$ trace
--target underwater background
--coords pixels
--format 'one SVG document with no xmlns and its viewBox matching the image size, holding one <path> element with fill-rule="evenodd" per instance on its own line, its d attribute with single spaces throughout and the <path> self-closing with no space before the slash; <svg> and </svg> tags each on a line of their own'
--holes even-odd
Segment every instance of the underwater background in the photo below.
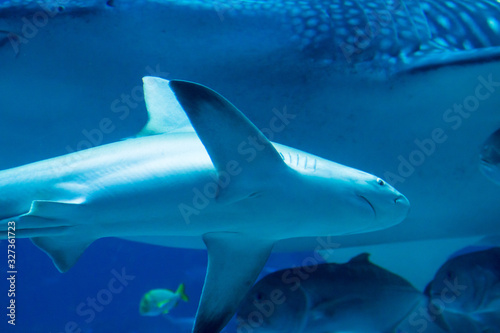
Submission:
<svg viewBox="0 0 500 333">
<path fill-rule="evenodd" d="M 409 198 L 412 208 L 406 221 L 389 229 L 363 234 L 304 240 L 298 252 L 273 253 L 260 277 L 280 269 L 301 266 L 318 257 L 314 251 L 319 245 L 328 261 L 342 263 L 366 251 L 374 263 L 408 280 L 421 292 L 452 254 L 470 245 L 498 246 L 500 199 L 500 141 L 494 134 L 500 127 L 500 3 L 494 0 L 466 1 L 373 0 L 339 1 L 334 0 L 286 1 L 91 0 L 0 1 L 0 170 L 10 168 L 135 136 L 147 121 L 141 78 L 148 75 L 199 82 L 218 91 L 236 105 L 259 128 L 267 128 L 275 110 L 286 110 L 297 117 L 281 132 L 269 139 L 382 177 Z M 95 240 L 72 269 L 63 274 L 55 268 L 49 257 L 27 239 L 16 239 L 15 326 L 8 324 L 9 288 L 7 257 L 8 240 L 0 239 L 1 299 L 0 332 L 96 332 L 148 333 L 153 332 L 190 332 L 205 277 L 208 254 L 203 250 L 161 247 L 113 238 Z M 184 282 L 189 301 L 181 303 L 166 316 L 145 317 L 138 314 L 142 295 L 155 288 L 175 289 Z M 405 7 L 405 15 L 393 12 L 393 18 L 376 18 L 381 32 L 391 21 L 389 33 L 364 30 L 371 23 L 367 10 L 396 3 Z M 110 280 L 127 275 L 119 292 L 110 292 Z M 112 130 L 102 131 L 103 118 L 112 122 Z M 500 332 L 500 323 L 485 330 L 476 332 Z M 237 332 L 235 320 L 223 331 Z M 94 309 L 89 305 L 92 299 L 101 299 Z M 487 289 L 497 294 L 499 284 Z M 494 301 L 489 310 L 500 311 Z M 485 160 L 485 149 L 494 156 Z"/>
</svg>

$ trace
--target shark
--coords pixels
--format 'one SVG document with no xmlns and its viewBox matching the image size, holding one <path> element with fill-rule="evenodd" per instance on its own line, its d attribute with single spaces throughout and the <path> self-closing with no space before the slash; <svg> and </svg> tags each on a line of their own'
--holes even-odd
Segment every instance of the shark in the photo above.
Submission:
<svg viewBox="0 0 500 333">
<path fill-rule="evenodd" d="M 389 227 L 401 222 L 407 215 L 410 207 L 408 199 L 380 178 L 268 140 L 244 115 L 222 96 L 205 86 L 185 81 L 169 81 L 153 77 L 144 77 L 144 85 L 149 121 L 136 137 L 7 170 L 0 172 L 2 239 L 7 237 L 7 226 L 16 221 L 16 238 L 28 238 L 49 255 L 59 270 L 65 272 L 73 266 L 86 248 L 96 239 L 104 237 L 123 237 L 148 242 L 148 237 L 164 237 L 164 245 L 172 238 L 181 237 L 185 247 L 189 247 L 189 239 L 194 238 L 206 244 L 209 260 L 207 273 L 193 332 L 212 333 L 221 331 L 234 314 L 240 302 L 257 278 L 275 244 L 283 239 L 362 233 Z M 277 118 L 273 126 L 280 126 Z"/>
<path fill-rule="evenodd" d="M 474 237 L 499 234 L 498 219 L 500 212 L 498 186 L 483 176 L 479 170 L 481 147 L 500 127 L 499 5 L 496 0 L 399 0 L 395 1 L 367 0 L 244 1 L 122 0 L 57 1 L 28 0 L 0 2 L 0 132 L 9 145 L 0 145 L 0 169 L 5 169 L 120 140 L 138 133 L 148 120 L 139 78 L 148 75 L 199 82 L 221 92 L 236 105 L 245 106 L 245 114 L 259 128 L 266 128 L 274 114 L 271 110 L 285 108 L 297 117 L 283 131 L 274 133 L 272 140 L 381 176 L 411 199 L 412 208 L 407 218 L 393 227 L 377 231 L 323 238 L 324 243 L 354 249 L 365 245 L 370 253 L 374 246 L 397 248 L 394 253 L 408 253 L 407 242 Z M 194 239 L 179 236 L 166 242 L 160 237 L 157 245 L 193 246 Z M 303 249 L 314 249 L 318 244 L 316 239 L 303 238 Z M 274 245 L 274 249 L 287 248 L 284 240 Z M 438 247 L 434 247 L 430 258 L 440 255 Z M 197 248 L 206 248 L 201 239 Z"/>
</svg>

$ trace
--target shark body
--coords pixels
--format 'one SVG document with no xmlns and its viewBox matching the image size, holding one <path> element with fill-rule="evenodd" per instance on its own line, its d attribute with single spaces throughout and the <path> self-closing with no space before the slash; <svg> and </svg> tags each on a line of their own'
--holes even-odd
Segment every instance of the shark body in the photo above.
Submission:
<svg viewBox="0 0 500 333">
<path fill-rule="evenodd" d="M 376 230 L 397 224 L 405 218 L 409 209 L 408 200 L 391 186 L 379 178 L 267 140 L 262 133 L 223 97 L 203 86 L 183 81 L 168 81 L 149 77 L 144 79 L 150 120 L 139 137 L 3 171 L 0 175 L 2 194 L 0 200 L 1 218 L 6 230 L 9 221 L 17 221 L 16 237 L 28 237 L 49 255 L 61 271 L 68 271 L 92 241 L 102 237 L 148 238 L 148 236 L 165 237 L 164 241 L 177 236 L 202 240 L 208 248 L 209 266 L 194 332 L 219 332 L 233 315 L 240 301 L 256 279 L 275 243 L 287 239 L 356 233 Z M 0 233 L 6 239 L 7 230 Z M 191 247 L 187 240 L 183 247 Z"/>
<path fill-rule="evenodd" d="M 43 10 L 40 1 L 23 2 L 22 6 L 4 2 L 0 11 L 0 55 L 2 62 L 0 81 L 1 132 L 13 144 L 0 147 L 1 165 L 4 169 L 120 139 L 138 133 L 146 119 L 138 78 L 145 75 L 179 78 L 203 83 L 221 92 L 237 105 L 247 105 L 246 114 L 260 128 L 268 126 L 272 108 L 286 107 L 298 117 L 283 131 L 275 134 L 274 140 L 380 175 L 393 175 L 391 182 L 411 199 L 412 209 L 406 221 L 387 230 L 334 237 L 328 240 L 346 247 L 427 239 L 451 238 L 499 233 L 497 220 L 500 212 L 498 187 L 483 177 L 478 170 L 480 147 L 487 138 L 500 127 L 500 64 L 498 60 L 498 3 L 492 0 L 478 1 L 395 1 L 391 10 L 387 1 L 160 1 L 99 1 L 68 1 L 61 6 L 55 1 L 46 24 L 38 24 L 31 34 L 25 19 L 34 24 L 35 14 Z M 171 246 L 206 247 L 199 238 L 177 236 L 173 239 L 151 236 L 146 242 Z M 99 126 L 103 118 L 112 119 L 114 128 L 95 140 L 89 140 L 86 134 Z M 447 140 L 427 145 L 428 149 L 422 152 L 421 143 L 428 143 L 435 129 L 442 129 Z M 458 108 L 474 99 L 476 91 L 486 95 L 473 110 Z M 425 157 L 415 164 L 409 162 L 416 152 Z M 305 239 L 301 243 L 309 250 L 318 244 Z M 374 33 L 367 33 L 366 22 L 373 22 Z M 287 247 L 284 240 L 274 247 Z M 144 237 L 126 237 L 144 242 Z M 50 151 L 39 147 L 54 147 Z"/>
</svg>

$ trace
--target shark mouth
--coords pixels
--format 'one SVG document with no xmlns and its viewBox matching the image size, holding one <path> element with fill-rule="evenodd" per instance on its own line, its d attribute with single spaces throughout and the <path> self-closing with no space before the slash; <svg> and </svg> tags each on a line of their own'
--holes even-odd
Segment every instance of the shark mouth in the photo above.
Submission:
<svg viewBox="0 0 500 333">
<path fill-rule="evenodd" d="M 366 201 L 373 211 L 374 215 L 376 215 L 376 211 L 374 207 L 371 203 L 366 197 L 359 195 L 357 195 L 361 198 L 365 200 L 363 201 Z"/>
</svg>

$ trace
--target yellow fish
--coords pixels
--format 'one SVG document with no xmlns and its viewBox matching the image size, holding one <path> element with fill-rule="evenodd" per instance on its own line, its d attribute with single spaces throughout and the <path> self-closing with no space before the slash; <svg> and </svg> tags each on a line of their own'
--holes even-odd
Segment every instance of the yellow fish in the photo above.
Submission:
<svg viewBox="0 0 500 333">
<path fill-rule="evenodd" d="M 185 292 L 185 288 L 184 284 L 180 284 L 180 285 L 175 292 L 167 289 L 157 289 L 151 290 L 145 294 L 141 300 L 140 305 L 140 314 L 144 316 L 156 316 L 162 314 L 166 314 L 173 308 L 177 305 L 180 300 L 187 302 L 189 300 Z"/>
</svg>

